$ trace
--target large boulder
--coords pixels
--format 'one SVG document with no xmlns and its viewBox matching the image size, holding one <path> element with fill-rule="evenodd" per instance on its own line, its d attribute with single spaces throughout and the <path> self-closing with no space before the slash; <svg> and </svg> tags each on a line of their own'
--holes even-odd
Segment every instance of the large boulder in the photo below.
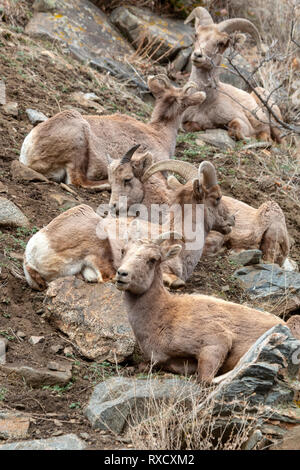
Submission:
<svg viewBox="0 0 300 470">
<path fill-rule="evenodd" d="M 181 401 L 188 402 L 200 395 L 201 390 L 197 384 L 183 379 L 175 378 L 135 379 L 129 378 L 117 377 L 108 380 L 99 384 L 95 387 L 89 402 L 84 413 L 90 422 L 92 427 L 117 433 L 121 433 L 129 422 L 130 424 L 132 417 L 135 424 L 151 412 L 151 404 L 156 406 L 161 401 L 167 402 L 171 400 L 177 403 Z"/>
<path fill-rule="evenodd" d="M 52 324 L 66 334 L 77 346 L 81 354 L 90 359 L 101 361 L 121 362 L 133 354 L 136 342 L 131 328 L 129 324 L 125 307 L 122 300 L 122 295 L 111 283 L 99 284 L 90 284 L 71 276 L 69 277 L 61 278 L 51 282 L 46 294 L 45 305 L 50 315 L 50 320 Z"/>
<path fill-rule="evenodd" d="M 235 271 L 234 275 L 238 280 L 242 287 L 251 298 L 257 300 L 270 303 L 274 305 L 274 312 L 280 315 L 284 315 L 299 308 L 300 306 L 300 272 L 288 271 L 281 268 L 275 264 L 256 264 L 258 265 L 246 266 Z"/>
<path fill-rule="evenodd" d="M 21 211 L 13 202 L 5 198 L 0 197 L 0 226 L 21 227 L 29 227 L 30 225 L 29 221 L 25 215 Z"/>
<path fill-rule="evenodd" d="M 86 443 L 81 439 L 74 434 L 67 434 L 62 436 L 46 439 L 31 440 L 25 441 L 21 441 L 0 445 L 0 451 L 3 450 L 82 450 L 86 448 Z"/>
<path fill-rule="evenodd" d="M 87 60 L 101 56 L 107 56 L 116 58 L 121 57 L 125 54 L 129 54 L 133 51 L 130 46 L 115 29 L 109 22 L 105 14 L 88 0 L 55 0 L 54 8 L 49 11 L 35 12 L 33 16 L 26 27 L 25 32 L 31 36 L 44 37 L 48 39 L 62 42 L 81 51 L 82 56 Z"/>
<path fill-rule="evenodd" d="M 159 16 L 153 13 L 149 10 L 131 6 L 120 6 L 113 11 L 110 17 L 113 24 L 118 27 L 123 34 L 127 37 L 134 47 L 140 51 L 144 48 L 148 48 L 148 56 L 161 62 L 167 62 L 171 59 L 175 58 L 178 53 L 183 49 L 190 48 L 193 43 L 193 29 L 190 25 L 186 25 L 181 21 Z"/>
</svg>

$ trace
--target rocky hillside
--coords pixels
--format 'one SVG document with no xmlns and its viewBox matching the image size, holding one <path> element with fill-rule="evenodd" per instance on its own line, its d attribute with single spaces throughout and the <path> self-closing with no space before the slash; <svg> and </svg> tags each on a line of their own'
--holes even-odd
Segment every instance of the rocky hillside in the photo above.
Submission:
<svg viewBox="0 0 300 470">
<path fill-rule="evenodd" d="M 108 11 L 110 18 L 89 1 L 31 0 L 6 0 L 0 10 L 0 305 L 0 346 L 5 343 L 6 363 L 0 363 L 0 445 L 14 446 L 14 441 L 49 440 L 26 444 L 28 448 L 73 448 L 110 449 L 143 447 L 144 435 L 152 431 L 144 428 L 133 434 L 131 426 L 126 433 L 126 422 L 111 404 L 111 393 L 118 401 L 120 410 L 133 403 L 135 390 L 143 402 L 150 403 L 151 391 L 143 386 L 148 374 L 141 368 L 141 358 L 118 293 L 110 283 L 104 288 L 86 284 L 80 279 L 69 278 L 53 282 L 47 293 L 32 291 L 26 283 L 22 268 L 23 251 L 30 236 L 62 212 L 83 202 L 95 209 L 110 198 L 108 192 L 99 193 L 51 182 L 20 167 L 18 161 L 21 146 L 25 137 L 35 124 L 65 109 L 76 109 L 83 114 L 109 114 L 121 112 L 146 122 L 151 114 L 153 102 L 146 85 L 147 74 L 167 73 L 180 84 L 188 78 L 188 53 L 192 45 L 191 27 L 185 27 L 176 15 L 157 22 L 146 42 L 125 33 L 129 14 L 119 1 L 118 10 Z M 223 192 L 256 207 L 270 198 L 278 202 L 285 214 L 291 242 L 290 258 L 300 264 L 300 219 L 299 204 L 300 192 L 299 151 L 292 140 L 271 148 L 245 148 L 243 143 L 223 142 L 223 133 L 216 132 L 209 136 L 198 133 L 179 133 L 175 157 L 197 164 L 206 159 L 214 162 Z M 282 316 L 300 312 L 300 275 L 295 271 L 288 274 L 273 265 L 269 273 L 264 274 L 265 290 L 259 297 L 253 294 L 253 279 L 241 282 L 235 272 L 243 265 L 242 259 L 232 259 L 225 250 L 215 257 L 202 259 L 182 292 L 203 293 L 268 310 Z M 289 405 L 284 419 L 276 407 L 277 424 L 269 422 L 262 432 L 261 445 L 269 445 L 284 433 L 285 422 L 300 423 L 296 410 L 297 396 L 291 392 L 287 394 L 269 387 L 261 399 L 271 406 L 279 402 L 277 391 Z M 243 422 L 243 429 L 226 443 L 215 443 L 215 434 L 205 441 L 206 448 L 239 448 L 240 442 L 247 443 L 250 433 L 271 417 L 257 411 Z M 173 385 L 177 393 L 178 385 L 171 374 L 155 372 L 153 378 L 157 401 L 170 398 Z M 135 21 L 153 23 L 153 11 L 136 12 Z M 199 448 L 199 441 L 162 444 L 178 448 Z M 250 366 L 261 360 L 255 349 L 242 371 L 247 375 Z M 289 361 L 294 340 L 279 332 L 287 343 L 285 352 Z M 182 393 L 195 397 L 195 383 L 190 381 Z M 215 410 L 215 394 L 208 402 Z M 258 379 L 258 390 L 264 380 L 263 373 Z M 203 411 L 199 410 L 202 426 L 205 422 Z M 200 390 L 203 401 L 209 391 Z M 272 372 L 275 384 L 277 371 L 276 366 Z M 161 44 L 156 52 L 158 36 Z M 138 391 L 133 385 L 134 381 L 139 384 Z M 239 409 L 230 411 L 239 416 Z M 270 298 L 270 288 L 276 295 Z M 268 337 L 263 344 L 268 347 Z"/>
</svg>

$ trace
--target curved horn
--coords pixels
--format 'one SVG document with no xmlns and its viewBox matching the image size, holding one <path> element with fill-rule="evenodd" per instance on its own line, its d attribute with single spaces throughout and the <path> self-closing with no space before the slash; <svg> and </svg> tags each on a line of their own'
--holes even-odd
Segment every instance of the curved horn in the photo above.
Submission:
<svg viewBox="0 0 300 470">
<path fill-rule="evenodd" d="M 225 20 L 218 24 L 217 26 L 220 32 L 225 32 L 229 34 L 235 31 L 239 31 L 251 34 L 254 39 L 261 49 L 262 46 L 261 39 L 259 32 L 255 26 L 252 22 L 246 19 L 240 18 L 233 18 L 235 19 L 231 19 Z"/>
<path fill-rule="evenodd" d="M 207 161 L 204 161 L 199 165 L 198 174 L 199 181 L 201 181 L 203 176 L 203 178 L 205 187 L 208 189 L 213 186 L 218 185 L 216 172 L 215 168 L 211 162 Z"/>
<path fill-rule="evenodd" d="M 176 160 L 164 160 L 157 162 L 150 166 L 145 172 L 142 178 L 143 183 L 155 173 L 162 171 L 171 171 L 175 172 L 187 180 L 192 180 L 190 179 L 198 178 L 198 172 L 196 168 L 191 164 L 187 162 Z"/>
<path fill-rule="evenodd" d="M 121 159 L 120 164 L 122 165 L 130 162 L 131 159 L 136 150 L 140 147 L 140 144 L 138 144 L 131 148 Z"/>
<path fill-rule="evenodd" d="M 192 88 L 198 90 L 199 90 L 199 86 L 196 82 L 190 81 L 192 82 L 188 82 L 183 86 L 182 90 L 183 92 L 187 92 L 188 90 Z"/>
<path fill-rule="evenodd" d="M 168 231 L 170 232 L 165 232 L 159 235 L 153 242 L 154 243 L 158 245 L 162 244 L 165 240 L 171 239 L 171 237 L 175 238 L 175 235 L 178 239 L 182 240 L 183 236 L 177 232 L 175 231 Z"/>
<path fill-rule="evenodd" d="M 185 24 L 191 22 L 194 18 L 196 21 L 196 26 L 207 26 L 213 24 L 214 24 L 212 17 L 206 9 L 202 7 L 196 7 L 189 15 L 185 20 L 184 22 Z"/>
</svg>

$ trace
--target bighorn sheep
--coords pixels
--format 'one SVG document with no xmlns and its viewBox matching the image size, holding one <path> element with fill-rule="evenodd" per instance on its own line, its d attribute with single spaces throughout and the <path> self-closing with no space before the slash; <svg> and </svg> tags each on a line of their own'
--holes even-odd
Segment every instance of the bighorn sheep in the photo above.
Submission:
<svg viewBox="0 0 300 470">
<path fill-rule="evenodd" d="M 237 252 L 247 249 L 261 249 L 264 262 L 276 263 L 282 266 L 289 253 L 289 239 L 284 214 L 279 205 L 274 201 L 268 201 L 264 203 L 257 209 L 254 208 L 234 198 L 223 195 L 222 200 L 223 204 L 227 207 L 228 212 L 235 215 L 235 223 L 230 232 L 226 235 L 216 232 L 212 230 L 207 236 L 203 252 L 204 256 L 217 253 L 223 245 Z M 169 177 L 168 184 L 174 191 L 178 191 L 182 190 L 184 186 L 178 180 L 173 177 Z M 197 171 L 194 167 L 194 173 L 193 177 L 197 178 Z M 170 171 L 172 166 L 172 160 L 170 163 Z M 159 168 L 159 164 L 155 165 Z"/>
<path fill-rule="evenodd" d="M 111 187 L 110 209 L 121 213 L 126 208 L 121 206 L 124 199 L 127 203 L 127 208 L 133 207 L 138 210 L 137 204 L 142 204 L 147 210 L 146 219 L 153 222 L 153 204 L 165 205 L 163 226 L 175 227 L 183 233 L 184 237 L 188 238 L 187 229 L 195 233 L 201 231 L 202 238 L 198 246 L 190 250 L 185 246 L 180 255 L 181 262 L 175 267 L 171 261 L 169 276 L 171 287 L 179 286 L 190 277 L 201 256 L 205 239 L 211 230 L 219 231 L 224 235 L 229 233 L 234 223 L 234 218 L 224 205 L 214 166 L 209 162 L 202 162 L 198 170 L 192 165 L 186 162 L 171 160 L 160 161 L 152 164 L 152 156 L 147 153 L 112 162 L 109 168 L 109 180 Z M 156 176 L 158 172 L 175 171 L 189 181 L 185 185 L 181 185 L 178 191 L 169 191 L 164 180 Z M 196 226 L 196 206 L 200 207 L 203 204 L 204 213 L 200 223 L 201 227 Z M 165 266 L 164 275 L 167 284 L 167 270 Z M 190 218 L 190 227 L 186 227 L 186 223 Z M 139 218 L 143 217 L 142 210 Z"/>
<path fill-rule="evenodd" d="M 200 104 L 205 98 L 205 93 L 196 91 L 192 96 L 187 91 L 195 85 L 188 83 L 183 89 L 172 86 L 166 75 L 150 76 L 148 82 L 149 88 L 156 99 L 150 122 L 146 124 L 137 120 L 130 116 L 120 114 L 101 116 L 83 116 L 75 110 L 61 112 L 32 129 L 24 141 L 21 149 L 20 162 L 45 175 L 58 181 L 66 180 L 70 184 L 90 188 L 107 189 L 107 170 L 107 154 L 116 159 L 134 145 L 139 144 L 145 150 L 151 150 L 154 160 L 169 158 L 173 155 L 176 143 L 176 137 L 183 113 L 189 106 Z"/>
<path fill-rule="evenodd" d="M 161 263 L 177 256 L 181 248 L 180 245 L 164 241 L 170 234 L 162 234 L 156 241 L 142 240 L 132 241 L 127 247 L 116 276 L 116 287 L 123 292 L 130 324 L 143 353 L 148 361 L 152 360 L 157 365 L 169 371 L 181 374 L 197 372 L 199 381 L 211 383 L 215 376 L 232 370 L 243 355 L 262 334 L 275 325 L 285 323 L 281 319 L 272 314 L 205 295 L 172 295 L 164 288 L 162 280 Z M 295 335 L 299 329 L 299 316 L 294 316 L 287 324 Z"/>
<path fill-rule="evenodd" d="M 81 272 L 86 281 L 93 282 L 102 282 L 111 278 L 115 275 L 114 260 L 118 263 L 121 255 L 117 251 L 123 248 L 114 246 L 109 238 L 100 240 L 97 234 L 97 226 L 104 220 L 87 205 L 83 204 L 68 210 L 54 219 L 45 227 L 31 237 L 25 249 L 24 262 L 24 271 L 27 282 L 33 289 L 42 290 L 47 287 L 47 283 L 59 277 L 77 274 Z"/>
<path fill-rule="evenodd" d="M 261 48 L 261 39 L 257 29 L 249 20 L 238 18 L 225 20 L 216 25 L 209 13 L 204 7 L 196 7 L 184 22 L 195 20 L 195 43 L 192 55 L 192 68 L 189 81 L 198 85 L 198 89 L 206 92 L 206 99 L 202 104 L 189 108 L 184 114 L 182 123 L 185 130 L 194 131 L 218 128 L 228 129 L 228 134 L 238 140 L 242 140 L 254 137 L 264 140 L 271 140 L 271 136 L 276 142 L 280 142 L 279 130 L 269 123 L 269 118 L 262 110 L 255 93 L 250 94 L 240 89 L 221 82 L 219 76 L 222 55 L 229 45 L 245 41 L 245 35 L 235 33 L 239 31 L 250 33 Z M 269 103 L 275 113 L 281 118 L 279 109 L 273 101 Z M 257 90 L 264 92 L 262 96 L 264 97 L 265 91 L 261 88 Z"/>
</svg>

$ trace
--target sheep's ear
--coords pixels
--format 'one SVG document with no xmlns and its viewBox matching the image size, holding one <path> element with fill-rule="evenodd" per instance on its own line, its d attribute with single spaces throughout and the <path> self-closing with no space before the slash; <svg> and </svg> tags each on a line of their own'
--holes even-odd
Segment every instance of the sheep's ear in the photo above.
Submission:
<svg viewBox="0 0 300 470">
<path fill-rule="evenodd" d="M 196 92 L 190 95 L 186 93 L 182 100 L 184 106 L 187 107 L 195 105 L 200 105 L 206 98 L 206 93 L 204 92 Z"/>
<path fill-rule="evenodd" d="M 166 82 L 160 79 L 154 77 L 150 77 L 148 80 L 148 86 L 152 94 L 156 97 L 161 96 L 165 91 L 167 87 L 167 86 Z"/>
<path fill-rule="evenodd" d="M 147 152 L 143 154 L 139 156 L 138 156 L 132 160 L 131 159 L 131 164 L 133 172 L 134 172 L 135 176 L 142 176 L 148 168 L 152 165 L 153 161 L 153 157 L 151 153 Z"/>
<path fill-rule="evenodd" d="M 164 247 L 162 247 L 162 261 L 165 261 L 171 259 L 175 257 L 180 253 L 182 248 L 181 245 L 177 244 L 175 244 L 170 246 Z"/>
<path fill-rule="evenodd" d="M 193 189 L 194 197 L 198 200 L 202 201 L 203 200 L 205 191 L 202 184 L 200 183 L 199 179 L 195 179 L 193 182 Z"/>
<path fill-rule="evenodd" d="M 177 189 L 182 187 L 183 185 L 179 182 L 175 176 L 172 175 L 168 177 L 167 181 L 167 185 L 169 189 L 173 190 L 177 190 Z"/>
<path fill-rule="evenodd" d="M 247 38 L 245 34 L 236 32 L 230 36 L 230 43 L 232 46 L 233 47 L 241 48 L 245 42 Z"/>
</svg>

